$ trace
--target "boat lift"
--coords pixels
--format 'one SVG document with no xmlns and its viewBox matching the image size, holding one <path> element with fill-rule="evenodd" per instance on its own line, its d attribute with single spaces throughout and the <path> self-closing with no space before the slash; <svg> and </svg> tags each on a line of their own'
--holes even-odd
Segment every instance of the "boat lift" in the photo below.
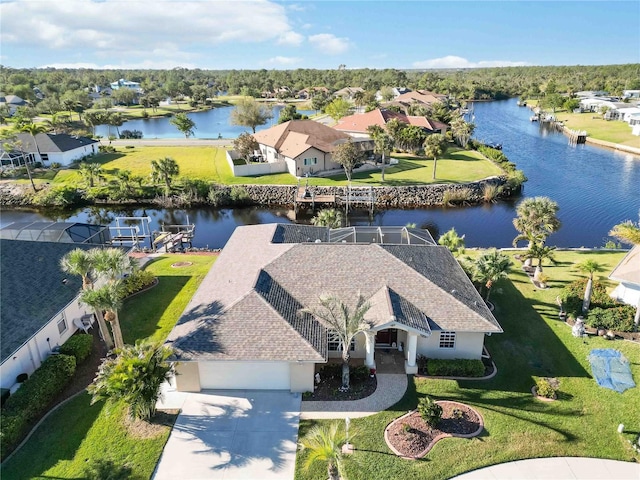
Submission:
<svg viewBox="0 0 640 480">
<path fill-rule="evenodd" d="M 195 233 L 195 224 L 189 223 L 189 219 L 187 215 L 187 224 L 171 225 L 161 224 L 161 231 L 154 231 L 152 234 L 152 247 L 153 251 L 162 250 L 166 252 L 172 251 L 177 248 L 182 249 L 187 245 L 190 247 L 192 246 L 192 240 Z"/>
<path fill-rule="evenodd" d="M 120 246 L 131 246 L 139 249 L 147 239 L 151 239 L 151 233 L 150 226 L 151 218 L 147 216 L 145 217 L 115 217 L 115 226 L 109 226 L 109 231 L 111 238 L 111 243 Z M 123 225 L 121 222 L 125 222 Z"/>
</svg>

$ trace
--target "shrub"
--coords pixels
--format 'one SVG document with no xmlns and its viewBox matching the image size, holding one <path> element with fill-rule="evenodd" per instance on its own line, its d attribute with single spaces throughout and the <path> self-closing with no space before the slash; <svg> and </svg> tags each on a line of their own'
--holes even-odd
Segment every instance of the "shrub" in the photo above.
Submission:
<svg viewBox="0 0 640 480">
<path fill-rule="evenodd" d="M 369 377 L 370 373 L 370 369 L 364 365 L 359 366 L 350 368 L 350 379 L 354 381 L 361 381 L 365 380 Z"/>
<path fill-rule="evenodd" d="M 577 317 L 582 314 L 582 304 L 587 282 L 586 277 L 575 281 L 564 287 L 559 295 L 564 304 L 564 308 L 569 316 Z M 594 280 L 592 285 L 591 308 L 606 308 L 615 306 L 615 302 L 607 293 L 605 286 L 596 280 Z"/>
<path fill-rule="evenodd" d="M 209 191 L 207 195 L 207 200 L 212 206 L 217 207 L 229 205 L 230 201 L 229 191 L 227 187 L 218 184 L 214 184 L 210 186 Z"/>
<path fill-rule="evenodd" d="M 82 201 L 82 195 L 75 187 L 67 186 L 57 186 L 59 187 L 46 188 L 37 193 L 33 198 L 34 205 L 43 206 L 57 206 L 66 207 L 80 204 Z"/>
<path fill-rule="evenodd" d="M 473 377 L 480 377 L 484 376 L 485 368 L 481 360 L 465 359 L 454 359 L 450 360 L 444 359 L 429 359 L 427 363 L 427 374 L 433 376 L 450 376 Z"/>
<path fill-rule="evenodd" d="M 587 325 L 597 329 L 601 329 L 612 330 L 620 332 L 630 332 L 634 331 L 634 323 L 635 307 L 628 305 L 619 305 L 614 307 L 604 308 L 592 308 L 589 312 L 586 321 Z"/>
<path fill-rule="evenodd" d="M 136 270 L 128 276 L 124 278 L 122 284 L 123 290 L 123 294 L 127 296 L 131 295 L 147 287 L 153 283 L 156 277 L 151 271 L 145 270 Z"/>
<path fill-rule="evenodd" d="M 442 416 L 442 407 L 436 403 L 431 397 L 427 396 L 419 400 L 417 409 L 421 417 L 425 422 L 428 425 L 432 427 L 437 427 L 441 420 Z"/>
<path fill-rule="evenodd" d="M 58 162 L 52 162 L 50 166 L 52 170 L 53 169 L 59 169 L 63 166 Z"/>
<path fill-rule="evenodd" d="M 232 202 L 237 205 L 249 205 L 252 201 L 245 187 L 236 185 L 231 188 L 230 197 Z"/>
<path fill-rule="evenodd" d="M 552 399 L 556 397 L 556 391 L 547 379 L 542 378 L 542 379 L 537 380 L 536 385 L 536 389 L 537 395 L 543 397 Z"/>
<path fill-rule="evenodd" d="M 77 334 L 70 337 L 60 348 L 59 352 L 62 354 L 72 356 L 76 358 L 76 364 L 80 364 L 82 362 L 88 357 L 92 350 L 93 344 L 93 338 L 91 334 Z"/>
<path fill-rule="evenodd" d="M 472 200 L 473 196 L 473 191 L 467 187 L 463 187 L 463 188 L 452 190 L 449 189 L 444 192 L 443 197 L 443 205 L 454 205 L 459 204 L 468 203 Z"/>
<path fill-rule="evenodd" d="M 502 193 L 502 186 L 490 183 L 484 185 L 482 194 L 484 202 L 495 202 L 496 198 Z"/>
<path fill-rule="evenodd" d="M 66 385 L 74 374 L 76 366 L 76 359 L 72 356 L 60 354 L 48 357 L 26 382 L 6 401 L 2 414 L 0 433 L 0 450 L 3 457 L 10 449 L 14 448 L 23 435 L 25 429 L 31 421 L 39 417 L 53 399 Z"/>
</svg>

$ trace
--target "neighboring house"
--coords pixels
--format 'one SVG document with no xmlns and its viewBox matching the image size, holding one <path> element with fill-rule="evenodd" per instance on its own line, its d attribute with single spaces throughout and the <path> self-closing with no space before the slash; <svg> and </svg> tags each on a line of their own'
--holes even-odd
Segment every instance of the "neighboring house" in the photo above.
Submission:
<svg viewBox="0 0 640 480">
<path fill-rule="evenodd" d="M 447 125 L 441 122 L 436 121 L 423 116 L 410 116 L 403 113 L 398 113 L 394 111 L 385 109 L 376 109 L 363 114 L 356 114 L 341 118 L 334 127 L 335 129 L 349 134 L 355 137 L 360 138 L 369 137 L 367 127 L 373 125 L 377 125 L 384 128 L 389 120 L 396 119 L 403 123 L 420 127 L 428 133 L 446 133 Z"/>
<path fill-rule="evenodd" d="M 88 156 L 95 155 L 98 151 L 99 141 L 90 138 L 65 134 L 40 133 L 35 136 L 36 146 L 31 135 L 27 133 L 20 133 L 16 135 L 21 144 L 21 150 L 27 154 L 31 162 L 41 162 L 47 165 L 56 162 L 63 166 L 67 166 L 76 161 Z"/>
<path fill-rule="evenodd" d="M 579 98 L 601 97 L 610 95 L 609 94 L 609 93 L 605 91 L 580 91 L 575 93 L 575 96 Z"/>
<path fill-rule="evenodd" d="M 364 92 L 365 90 L 360 87 L 345 87 L 333 93 L 333 97 L 337 98 L 340 97 L 345 99 L 349 101 L 354 101 L 354 96 L 356 92 Z"/>
<path fill-rule="evenodd" d="M 411 89 L 404 87 L 392 87 L 391 90 L 394 99 L 406 93 L 411 92 Z M 383 98 L 382 91 L 378 90 L 375 95 L 375 99 L 379 102 L 384 100 Z"/>
<path fill-rule="evenodd" d="M 121 88 L 131 89 L 139 93 L 143 92 L 142 91 L 141 84 L 138 82 L 129 81 L 124 79 L 119 79 L 119 80 L 111 83 L 110 86 L 112 90 L 117 90 Z"/>
<path fill-rule="evenodd" d="M 618 116 L 618 120 L 624 121 L 630 125 L 634 125 L 637 121 L 638 115 L 640 115 L 640 107 L 629 106 L 622 108 L 617 109 Z"/>
<path fill-rule="evenodd" d="M 10 116 L 16 113 L 17 108 L 22 106 L 26 106 L 29 104 L 25 100 L 15 95 L 6 95 L 0 94 L 0 108 L 7 108 Z"/>
<path fill-rule="evenodd" d="M 0 271 L 0 388 L 11 388 L 16 382 L 16 377 L 23 373 L 32 374 L 55 348 L 63 344 L 78 328 L 74 321 L 92 310 L 78 302 L 78 297 L 83 283 L 80 277 L 62 272 L 59 261 L 67 253 L 76 248 L 86 249 L 95 248 L 95 245 L 84 244 L 26 241 L 0 239 L 0 255 L 2 267 Z"/>
<path fill-rule="evenodd" d="M 640 90 L 624 90 L 623 93 L 623 98 L 634 99 L 640 99 Z"/>
<path fill-rule="evenodd" d="M 86 244 L 101 245 L 109 243 L 111 238 L 110 235 L 109 227 L 101 225 L 89 224 L 73 222 L 63 222 L 38 221 L 34 222 L 14 222 L 0 228 L 0 239 L 66 243 L 81 243 Z"/>
<path fill-rule="evenodd" d="M 175 351 L 177 389 L 181 391 L 198 391 L 202 389 L 282 389 L 296 392 L 313 391 L 315 367 L 341 355 L 341 346 L 332 331 L 311 314 L 301 312 L 303 308 L 318 308 L 320 294 L 334 294 L 352 308 L 359 293 L 371 303 L 365 318 L 374 326 L 355 337 L 350 355 L 370 368 L 376 368 L 376 349 L 395 349 L 404 355 L 406 373 L 417 373 L 416 357 L 481 359 L 485 336 L 503 331 L 461 267 L 448 249 L 437 245 L 426 231 L 402 227 L 354 227 L 332 230 L 322 227 L 295 225 L 263 224 L 237 228 L 189 303 L 166 342 Z"/>
<path fill-rule="evenodd" d="M 409 105 L 413 103 L 420 103 L 426 105 L 430 105 L 434 103 L 440 102 L 444 102 L 448 96 L 441 94 L 439 94 L 425 90 L 416 90 L 404 93 L 395 98 L 394 102 L 400 103 L 405 105 Z"/>
<path fill-rule="evenodd" d="M 617 300 L 633 306 L 637 307 L 635 318 L 636 325 L 640 324 L 640 245 L 635 245 L 625 256 L 611 273 L 609 279 L 620 282 L 618 286 L 612 291 L 611 296 Z"/>
<path fill-rule="evenodd" d="M 296 94 L 297 98 L 302 99 L 307 99 L 312 98 L 315 94 L 320 94 L 329 95 L 329 90 L 325 87 L 310 87 L 301 90 Z"/>
<path fill-rule="evenodd" d="M 312 120 L 292 120 L 261 131 L 252 135 L 258 143 L 263 160 L 269 162 L 286 162 L 288 172 L 295 176 L 301 177 L 308 173 L 311 174 L 327 170 L 340 169 L 340 165 L 334 162 L 331 154 L 337 145 L 349 140 L 349 135 Z"/>
</svg>

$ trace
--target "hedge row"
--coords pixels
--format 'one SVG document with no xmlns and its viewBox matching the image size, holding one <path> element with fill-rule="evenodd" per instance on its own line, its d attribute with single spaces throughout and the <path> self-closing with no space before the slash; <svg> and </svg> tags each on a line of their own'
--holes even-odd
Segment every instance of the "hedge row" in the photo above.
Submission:
<svg viewBox="0 0 640 480">
<path fill-rule="evenodd" d="M 481 360 L 465 359 L 453 359 L 449 360 L 445 359 L 428 359 L 426 367 L 427 369 L 427 374 L 431 376 L 448 376 L 471 377 L 480 377 L 484 376 L 485 370 L 485 366 Z"/>
<path fill-rule="evenodd" d="M 82 362 L 88 357 L 92 350 L 93 342 L 93 336 L 89 334 L 83 334 L 77 333 L 69 338 L 60 348 L 59 352 L 62 354 L 75 357 L 77 365 Z"/>
<path fill-rule="evenodd" d="M 72 356 L 61 354 L 48 357 L 36 371 L 21 386 L 15 393 L 8 398 L 0 416 L 0 454 L 3 458 L 10 450 L 14 448 L 23 435 L 30 422 L 41 416 L 44 410 L 55 397 L 67 384 L 74 374 L 76 367 L 76 359 Z"/>
<path fill-rule="evenodd" d="M 125 297 L 133 294 L 151 285 L 155 280 L 155 276 L 150 270 L 136 270 L 122 281 L 123 293 Z"/>
</svg>

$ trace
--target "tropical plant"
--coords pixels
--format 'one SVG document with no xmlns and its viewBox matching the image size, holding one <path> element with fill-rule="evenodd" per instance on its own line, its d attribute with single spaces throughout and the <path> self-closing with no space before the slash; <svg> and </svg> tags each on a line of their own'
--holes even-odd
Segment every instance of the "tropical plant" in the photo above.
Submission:
<svg viewBox="0 0 640 480">
<path fill-rule="evenodd" d="M 371 328 L 372 323 L 364 318 L 371 306 L 362 295 L 358 294 L 355 304 L 348 304 L 338 297 L 334 295 L 324 294 L 319 299 L 320 306 L 315 308 L 305 308 L 300 311 L 301 314 L 311 314 L 327 326 L 338 337 L 342 350 L 342 382 L 341 391 L 348 391 L 350 387 L 350 373 L 349 366 L 351 342 L 358 333 L 365 332 Z"/>
<path fill-rule="evenodd" d="M 455 118 L 451 123 L 451 128 L 452 134 L 456 141 L 462 148 L 466 148 L 467 145 L 475 129 L 475 125 L 472 123 L 466 122 L 462 116 Z"/>
<path fill-rule="evenodd" d="M 502 186 L 492 183 L 486 183 L 483 187 L 482 197 L 485 202 L 495 202 L 496 198 L 499 196 L 502 191 Z"/>
<path fill-rule="evenodd" d="M 434 400 L 430 396 L 426 396 L 419 399 L 417 410 L 421 417 L 426 424 L 433 428 L 437 427 L 440 422 L 442 418 L 443 410 L 441 406 Z"/>
<path fill-rule="evenodd" d="M 172 125 L 176 126 L 176 128 L 188 138 L 194 134 L 194 130 L 196 126 L 195 122 L 184 113 L 178 113 L 169 120 Z"/>
<path fill-rule="evenodd" d="M 446 152 L 447 148 L 447 142 L 445 136 L 441 134 L 431 134 L 425 139 L 423 147 L 424 147 L 425 155 L 426 156 L 434 159 L 433 175 L 433 179 L 436 179 L 437 159 L 442 156 Z"/>
<path fill-rule="evenodd" d="M 156 404 L 161 395 L 161 384 L 170 378 L 172 369 L 168 359 L 172 354 L 172 350 L 168 347 L 158 344 L 139 342 L 134 346 L 127 346 L 117 350 L 118 356 L 114 358 L 107 358 L 102 364 L 94 381 L 88 388 L 89 393 L 93 396 L 92 403 L 105 399 L 111 402 L 124 401 L 129 407 L 129 416 L 134 419 L 149 420 L 155 415 Z"/>
<path fill-rule="evenodd" d="M 386 161 L 385 156 L 387 152 L 391 152 L 394 147 L 395 143 L 393 137 L 386 132 L 382 131 L 382 132 L 373 137 L 375 146 L 374 147 L 375 153 L 381 154 L 381 182 L 383 183 L 385 179 L 385 171 Z"/>
<path fill-rule="evenodd" d="M 494 248 L 480 255 L 474 262 L 473 267 L 473 279 L 484 284 L 487 291 L 485 299 L 488 302 L 491 290 L 495 282 L 502 278 L 506 278 L 513 263 L 507 255 Z"/>
<path fill-rule="evenodd" d="M 102 168 L 101 164 L 96 162 L 81 162 L 79 166 L 79 172 L 81 176 L 91 189 L 94 186 L 97 179 L 101 178 Z"/>
<path fill-rule="evenodd" d="M 313 225 L 326 227 L 331 228 L 339 228 L 343 226 L 344 217 L 340 210 L 331 208 L 332 209 L 323 209 L 318 212 L 319 213 L 310 220 Z"/>
<path fill-rule="evenodd" d="M 151 161 L 151 177 L 153 182 L 163 182 L 165 185 L 167 193 L 170 191 L 172 179 L 179 174 L 179 166 L 173 158 L 165 157 L 160 159 Z"/>
<path fill-rule="evenodd" d="M 250 161 L 250 158 L 255 151 L 259 149 L 259 145 L 253 136 L 247 132 L 242 132 L 233 142 L 234 151 L 238 152 L 239 156 L 244 159 L 248 165 Z"/>
<path fill-rule="evenodd" d="M 361 161 L 362 153 L 355 145 L 351 139 L 335 147 L 332 156 L 333 161 L 341 165 L 343 168 L 348 181 L 350 182 L 354 168 Z"/>
<path fill-rule="evenodd" d="M 60 262 L 60 266 L 63 272 L 82 277 L 82 291 L 92 291 L 95 283 L 94 256 L 94 249 L 88 251 L 78 248 L 76 248 L 63 256 Z M 98 307 L 94 307 L 100 331 L 107 348 L 111 349 L 114 345 L 112 337 L 106 324 L 102 313 L 102 309 Z"/>
<path fill-rule="evenodd" d="M 583 313 L 587 313 L 590 305 L 593 287 L 593 275 L 594 273 L 602 271 L 603 266 L 594 260 L 588 259 L 578 264 L 577 267 L 580 272 L 588 274 L 588 279 L 587 284 L 585 290 L 582 308 Z"/>
<path fill-rule="evenodd" d="M 255 98 L 251 97 L 242 97 L 236 104 L 235 108 L 231 113 L 230 120 L 232 124 L 251 128 L 254 134 L 257 126 L 266 124 L 273 116 L 271 109 L 257 102 Z"/>
<path fill-rule="evenodd" d="M 308 433 L 300 440 L 299 444 L 302 451 L 306 451 L 307 455 L 304 465 L 305 470 L 309 470 L 310 466 L 317 462 L 326 463 L 329 480 L 337 480 L 341 479 L 346 480 L 346 476 L 343 468 L 341 447 L 346 443 L 346 432 L 342 430 L 342 422 L 338 421 L 334 421 L 328 425 L 324 424 L 316 425 L 310 429 Z"/>
<path fill-rule="evenodd" d="M 623 242 L 632 244 L 636 245 L 640 245 L 640 221 L 636 224 L 630 220 L 621 223 L 614 226 L 609 233 L 609 235 L 614 237 L 619 240 Z"/>
<path fill-rule="evenodd" d="M 540 276 L 543 270 L 542 268 L 542 264 L 544 260 L 548 260 L 555 264 L 555 259 L 553 253 L 557 247 L 547 246 L 542 243 L 533 243 L 529 249 L 524 253 L 524 258 L 529 259 L 537 259 L 538 261 L 535 269 L 534 276 L 534 280 L 540 282 Z"/>
<path fill-rule="evenodd" d="M 520 240 L 527 240 L 529 243 L 529 248 L 535 243 L 544 243 L 548 235 L 560 229 L 561 223 L 557 217 L 557 213 L 559 209 L 558 204 L 547 197 L 531 197 L 523 200 L 516 208 L 517 217 L 513 221 L 513 225 L 519 233 L 515 238 L 513 242 L 514 248 Z"/>
<path fill-rule="evenodd" d="M 446 247 L 455 255 L 460 253 L 464 253 L 464 249 L 465 245 L 464 241 L 465 235 L 459 236 L 453 227 L 439 237 L 438 244 Z"/>
<path fill-rule="evenodd" d="M 124 344 L 119 322 L 118 311 L 122 307 L 123 294 L 119 284 L 107 284 L 95 289 L 82 291 L 80 298 L 81 302 L 92 307 L 96 310 L 105 311 L 104 318 L 107 322 L 110 322 L 113 333 L 113 336 L 116 348 L 122 348 Z"/>
</svg>

